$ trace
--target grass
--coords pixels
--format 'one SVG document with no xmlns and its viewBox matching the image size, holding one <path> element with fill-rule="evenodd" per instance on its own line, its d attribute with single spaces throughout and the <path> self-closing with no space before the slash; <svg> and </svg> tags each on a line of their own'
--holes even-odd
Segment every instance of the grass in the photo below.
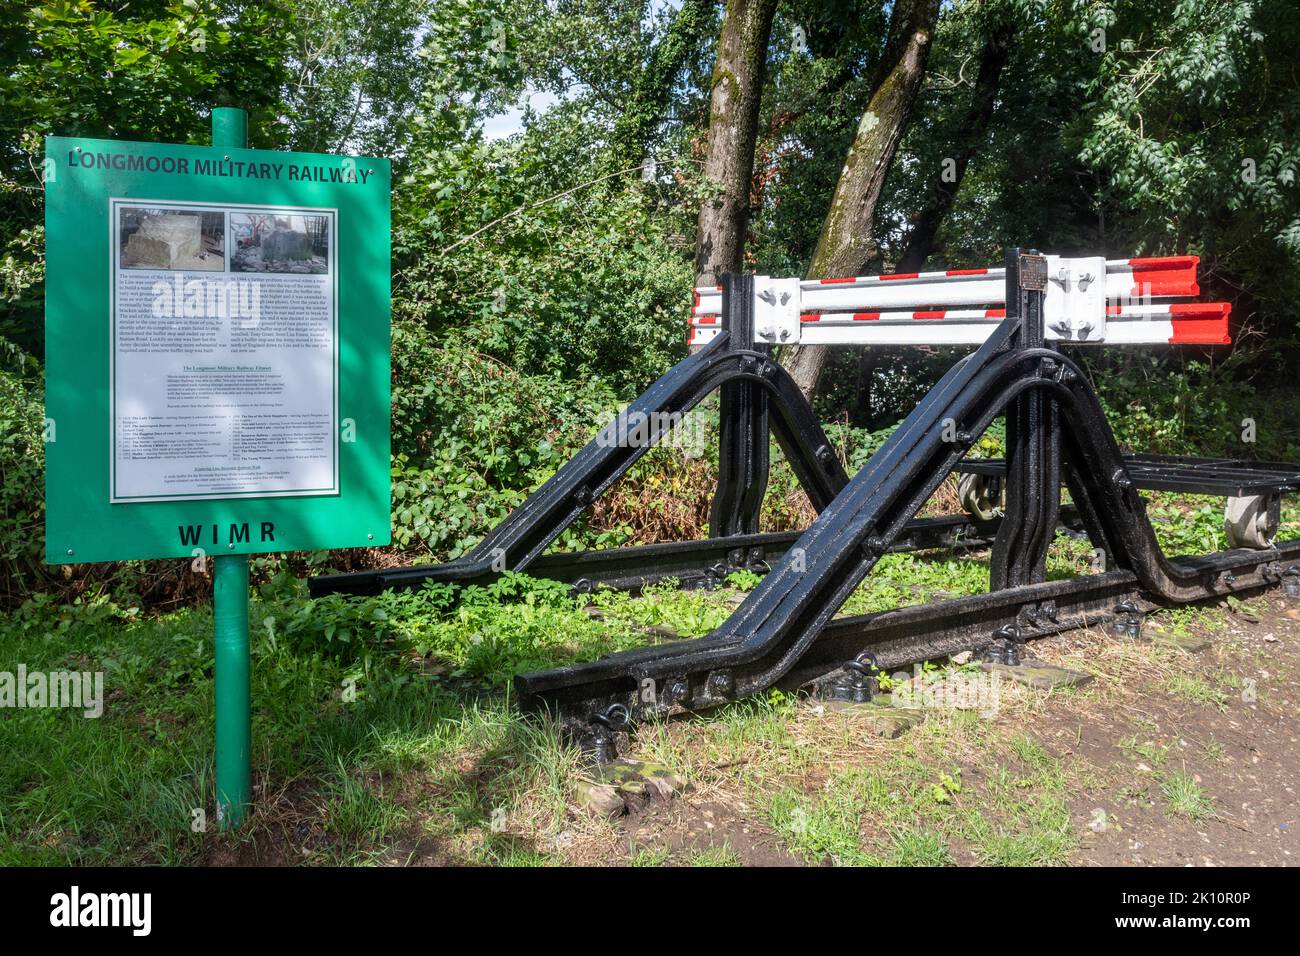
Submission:
<svg viewBox="0 0 1300 956">
<path fill-rule="evenodd" d="M 1067 789 L 1065 769 L 1039 742 L 1027 736 L 1022 735 L 1012 739 L 1009 749 L 1016 759 L 996 765 L 988 776 L 986 808 L 975 808 L 968 815 L 965 832 L 975 847 L 975 859 L 985 865 L 1008 866 L 1040 866 L 1063 865 L 1077 843 L 1066 802 Z"/>
<path fill-rule="evenodd" d="M 238 836 L 216 833 L 212 759 L 211 614 L 202 607 L 147 618 L 98 594 L 61 608 L 39 601 L 0 624 L 0 669 L 104 671 L 107 706 L 97 721 L 70 711 L 6 711 L 0 725 L 0 864 L 184 864 L 245 861 L 357 864 L 423 861 L 512 866 L 573 862 L 575 845 L 606 845 L 615 838 L 607 826 L 576 819 L 570 807 L 581 758 L 547 724 L 521 719 L 510 698 L 511 675 L 666 639 L 664 631 L 695 637 L 714 630 L 757 579 L 742 573 L 714 592 L 684 592 L 665 581 L 636 598 L 608 591 L 593 596 L 601 616 L 585 613 L 561 586 L 508 574 L 491 587 L 454 592 L 442 586 L 400 595 L 304 602 L 301 583 L 278 578 L 261 587 L 251 603 L 255 816 Z M 1058 865 L 1067 861 L 1077 842 L 1067 808 L 1067 771 L 1039 738 L 999 732 L 976 712 L 939 713 L 897 741 L 873 741 L 852 714 L 816 714 L 815 706 L 775 691 L 686 721 L 646 726 L 637 735 L 636 756 L 665 764 L 706 795 L 717 787 L 742 794 L 750 813 L 790 854 L 812 864 L 937 866 L 973 862 L 995 865 Z M 954 553 L 931 560 L 890 554 L 851 596 L 842 613 L 866 613 L 918 602 L 982 592 L 987 586 L 987 555 Z M 1120 744 L 1149 767 L 1171 814 L 1196 820 L 1213 813 L 1213 803 L 1187 774 L 1165 773 L 1169 751 L 1152 728 Z M 1141 664 L 1172 697 L 1223 711 L 1235 677 L 1182 673 L 1154 650 Z M 737 865 L 738 852 L 726 843 L 693 852 L 636 847 L 614 854 L 631 865 Z M 1156 619 L 1175 632 L 1224 628 L 1228 614 L 1217 607 L 1162 611 Z M 1052 547 L 1049 569 L 1054 577 L 1084 570 L 1091 550 L 1062 537 Z M 1088 658 L 1102 682 L 1122 681 L 1133 661 L 1105 654 Z M 1213 740 L 1202 755 L 1216 760 Z"/>
<path fill-rule="evenodd" d="M 1188 674 L 1174 674 L 1166 684 L 1168 692 L 1179 698 L 1198 705 L 1212 706 L 1221 712 L 1227 710 L 1228 696 L 1221 690 L 1212 686 L 1199 676 Z"/>
<path fill-rule="evenodd" d="M 863 814 L 871 808 L 884 815 L 891 800 L 885 781 L 875 773 L 855 772 L 829 781 L 822 793 L 811 797 L 795 787 L 788 787 L 776 793 L 767 806 L 768 821 L 793 852 L 811 864 L 819 864 L 828 860 L 838 865 L 881 865 L 884 860 L 863 850 L 860 831 Z"/>
<path fill-rule="evenodd" d="M 728 600 L 730 594 L 726 591 L 679 591 L 675 580 L 669 579 L 645 589 L 639 597 L 633 597 L 625 592 L 606 590 L 598 592 L 593 596 L 593 602 L 608 618 L 636 628 L 665 628 L 683 637 L 699 637 L 709 633 L 723 623 L 736 606 Z"/>
<path fill-rule="evenodd" d="M 973 556 L 958 556 L 928 560 L 906 553 L 886 554 L 877 563 L 871 573 L 845 603 L 839 613 L 844 616 L 876 612 L 913 604 L 924 603 L 937 597 L 948 598 L 987 592 L 988 580 L 987 559 Z"/>
<path fill-rule="evenodd" d="M 1227 613 L 1223 608 L 1191 605 L 1157 610 L 1153 615 L 1155 625 L 1176 637 L 1189 637 L 1195 634 L 1212 634 L 1221 632 L 1227 628 Z"/>
<path fill-rule="evenodd" d="M 1161 784 L 1160 791 L 1171 814 L 1189 819 L 1194 822 L 1198 822 L 1214 815 L 1215 807 L 1213 800 L 1191 774 L 1181 770 L 1170 773 Z"/>
<path fill-rule="evenodd" d="M 630 854 L 628 860 L 629 865 L 633 867 L 658 867 L 667 863 L 671 855 L 668 849 L 662 848 L 636 847 Z"/>
<path fill-rule="evenodd" d="M 981 842 L 975 858 L 980 865 L 1008 867 L 1035 867 L 1064 865 L 1076 841 L 1070 830 L 1068 815 L 1056 809 L 1045 815 L 1030 828 L 1019 832 L 1001 832 L 991 834 Z"/>
<path fill-rule="evenodd" d="M 553 832 L 564 817 L 568 788 L 579 758 L 548 726 L 520 720 L 503 693 L 423 673 L 402 650 L 371 647 L 353 659 L 291 644 L 287 638 L 296 601 L 258 598 L 252 615 L 281 625 L 254 631 L 252 678 L 255 799 L 260 809 L 251 833 L 290 833 L 286 859 L 304 862 L 367 863 L 399 841 L 417 816 L 452 858 L 507 862 L 520 856 L 492 832 L 493 814 L 504 810 L 508 829 Z M 211 616 L 201 608 L 141 621 L 99 600 L 73 610 L 31 611 L 0 627 L 0 669 L 58 670 L 72 667 L 105 672 L 106 707 L 97 721 L 71 711 L 12 710 L 0 722 L 0 863 L 196 863 L 220 854 L 239 856 L 252 838 L 218 835 L 210 757 L 212 733 Z M 356 678 L 356 700 L 345 703 L 341 690 L 348 677 Z M 206 830 L 191 829 L 196 810 L 207 822 Z M 480 620 L 471 613 L 463 626 L 476 627 Z"/>
<path fill-rule="evenodd" d="M 316 619 L 303 621 L 299 593 L 268 588 L 253 602 L 253 659 L 255 818 L 239 836 L 190 829 L 196 809 L 215 822 L 210 756 L 212 692 L 209 613 L 193 609 L 143 621 L 101 600 L 75 610 L 33 609 L 0 629 L 0 665 L 21 659 L 32 669 L 71 666 L 105 670 L 110 703 L 99 721 L 53 711 L 17 711 L 0 723 L 0 744 L 15 757 L 0 767 L 0 860 L 7 863 L 188 863 L 237 859 L 270 841 L 280 862 L 361 864 L 422 858 L 494 865 L 535 865 L 566 860 L 560 839 L 573 824 L 568 809 L 580 759 L 549 726 L 518 719 L 499 674 L 652 639 L 635 629 L 652 623 L 690 633 L 730 610 L 729 592 L 683 593 L 663 584 L 636 602 L 623 595 L 600 596 L 606 618 L 594 621 L 563 594 L 516 578 L 496 594 L 474 594 L 457 606 L 435 590 L 404 602 L 325 603 Z M 1026 738 L 1002 756 L 1030 768 L 1032 784 L 971 790 L 952 757 L 984 732 L 974 713 L 928 723 L 925 750 L 881 771 L 861 769 L 832 780 L 823 792 L 809 795 L 788 779 L 811 772 L 827 753 L 808 746 L 799 729 L 807 707 L 775 690 L 674 727 L 648 726 L 638 737 L 639 756 L 664 763 L 696 785 L 717 768 L 740 765 L 766 791 L 754 799 L 793 852 L 815 863 L 827 858 L 848 865 L 950 865 L 955 841 L 972 844 L 980 861 L 1059 861 L 1064 848 L 1044 785 L 1054 779 L 1046 752 Z M 914 573 L 922 579 L 913 595 L 971 590 L 975 564 L 953 559 L 919 575 L 925 565 L 903 555 L 862 600 L 867 605 Z M 850 721 L 828 722 L 827 746 L 853 753 L 862 737 Z M 689 857 L 691 865 L 733 865 L 737 854 L 724 844 Z M 661 866 L 667 851 L 636 849 L 629 863 Z M 508 645 L 496 639 L 513 630 L 518 637 Z"/>
<path fill-rule="evenodd" d="M 833 775 L 812 792 L 790 782 L 768 798 L 767 820 L 793 854 L 811 864 L 830 863 L 849 866 L 942 866 L 957 863 L 954 847 L 963 846 L 967 860 L 989 865 L 1028 866 L 1063 865 L 1076 842 L 1066 803 L 1065 771 L 1039 742 L 1024 736 L 1005 741 L 977 722 L 965 717 L 926 724 L 915 743 L 904 744 L 878 765 Z M 970 774 L 946 760 L 970 760 L 983 782 L 971 785 Z"/>
<path fill-rule="evenodd" d="M 1123 749 L 1130 752 L 1152 768 L 1157 769 L 1164 766 L 1168 759 L 1170 749 L 1168 745 L 1147 741 L 1139 742 L 1136 735 L 1119 740 L 1119 746 Z"/>
<path fill-rule="evenodd" d="M 891 865 L 913 867 L 933 867 L 954 865 L 954 861 L 946 841 L 940 833 L 927 830 L 904 830 L 893 834 L 890 856 Z"/>
<path fill-rule="evenodd" d="M 736 867 L 740 865 L 739 858 L 729 844 L 724 843 L 718 846 L 711 847 L 694 854 L 690 860 L 690 866 L 695 867 Z"/>
<path fill-rule="evenodd" d="M 347 767 L 341 763 L 334 768 L 334 775 L 328 782 L 323 794 L 322 815 L 326 832 L 336 837 L 341 846 L 358 846 L 371 841 L 383 844 L 406 818 L 406 811 L 385 797 L 382 784 L 370 784 L 350 773 Z"/>
<path fill-rule="evenodd" d="M 1211 739 L 1202 746 L 1201 751 L 1202 756 L 1208 760 L 1217 763 L 1222 762 L 1227 759 L 1227 751 L 1223 744 L 1216 740 Z"/>
</svg>

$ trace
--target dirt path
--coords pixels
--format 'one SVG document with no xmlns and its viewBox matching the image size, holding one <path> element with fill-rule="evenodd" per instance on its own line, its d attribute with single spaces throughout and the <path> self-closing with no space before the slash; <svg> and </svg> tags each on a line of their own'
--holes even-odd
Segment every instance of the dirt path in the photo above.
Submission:
<svg viewBox="0 0 1300 956">
<path fill-rule="evenodd" d="M 1296 791 L 1300 758 L 1300 614 L 1295 604 L 1275 599 L 1250 602 L 1258 623 L 1238 613 L 1222 614 L 1196 628 L 1213 642 L 1208 649 L 1175 661 L 1176 671 L 1163 682 L 1143 683 L 1123 706 L 1083 708 L 1050 713 L 1038 730 L 1051 750 L 1062 756 L 1078 755 L 1101 770 L 1105 783 L 1099 792 L 1082 793 L 1070 802 L 1074 818 L 1092 820 L 1104 809 L 1107 825 L 1087 829 L 1073 862 L 1101 865 L 1287 865 L 1297 861 L 1300 804 Z M 1189 792 L 1201 787 L 1208 805 L 1205 816 L 1169 813 L 1169 802 L 1180 797 L 1179 785 L 1190 779 Z"/>
<path fill-rule="evenodd" d="M 651 865 L 919 864 L 1192 865 L 1285 865 L 1296 861 L 1300 808 L 1296 792 L 1300 755 L 1300 604 L 1275 594 L 1247 602 L 1162 613 L 1149 619 L 1141 641 L 1121 640 L 1103 633 L 1079 632 L 1034 645 L 1037 658 L 1094 675 L 1094 681 L 1079 689 L 1042 692 L 1016 686 L 1004 695 L 995 715 L 966 711 L 929 711 L 922 723 L 893 740 L 876 737 L 854 713 L 829 713 L 815 702 L 779 701 L 703 720 L 677 722 L 639 739 L 631 756 L 664 762 L 690 781 L 689 791 L 672 801 L 594 828 L 580 825 L 564 855 L 572 862 Z M 1200 640 L 1210 645 L 1195 653 L 1182 646 Z"/>
</svg>

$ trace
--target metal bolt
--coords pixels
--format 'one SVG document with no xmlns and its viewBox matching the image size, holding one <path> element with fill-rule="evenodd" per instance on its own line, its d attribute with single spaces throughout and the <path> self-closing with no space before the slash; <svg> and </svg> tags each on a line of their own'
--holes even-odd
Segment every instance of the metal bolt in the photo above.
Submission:
<svg viewBox="0 0 1300 956">
<path fill-rule="evenodd" d="M 707 678 L 706 686 L 711 696 L 730 696 L 733 689 L 733 682 L 730 673 L 726 671 L 714 671 Z"/>
<path fill-rule="evenodd" d="M 67 556 L 71 556 L 75 553 L 74 552 L 72 548 L 68 548 L 66 552 Z M 78 151 L 80 151 L 80 148 L 78 148 Z"/>
<path fill-rule="evenodd" d="M 1012 666 L 1019 665 L 1021 661 L 1019 646 L 1025 641 L 1019 627 L 1013 624 L 1008 624 L 1001 627 L 995 632 L 993 642 L 985 653 L 985 660 L 995 663 L 1000 663 Z"/>
<path fill-rule="evenodd" d="M 1136 638 L 1140 637 L 1142 625 L 1142 614 L 1137 605 L 1131 600 L 1125 600 L 1115 607 L 1111 627 L 1111 631 L 1115 636 L 1122 637 Z"/>
<path fill-rule="evenodd" d="M 848 701 L 858 703 L 868 703 L 878 688 L 876 675 L 877 669 L 875 657 L 867 652 L 843 665 L 842 675 L 824 685 L 819 686 L 818 693 L 824 699 Z"/>
<path fill-rule="evenodd" d="M 1300 598 L 1300 568 L 1292 566 L 1282 572 L 1282 585 L 1284 594 L 1289 598 Z"/>
<path fill-rule="evenodd" d="M 616 703 L 611 705 L 606 710 L 602 716 L 602 722 L 607 726 L 613 728 L 625 726 L 630 722 L 630 713 L 627 707 L 622 704 Z"/>
<path fill-rule="evenodd" d="M 608 719 L 605 715 L 597 714 L 591 716 L 589 720 L 590 731 L 587 738 L 589 751 L 597 763 L 606 763 L 614 760 L 618 757 L 617 743 L 614 737 L 610 732 L 610 727 Z"/>
</svg>

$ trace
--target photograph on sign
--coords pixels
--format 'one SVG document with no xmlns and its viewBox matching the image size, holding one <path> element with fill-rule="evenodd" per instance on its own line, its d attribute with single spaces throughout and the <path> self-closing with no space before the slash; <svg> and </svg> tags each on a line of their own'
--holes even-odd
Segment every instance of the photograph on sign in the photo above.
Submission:
<svg viewBox="0 0 1300 956">
<path fill-rule="evenodd" d="M 329 495 L 338 493 L 337 445 L 338 353 L 333 209 L 221 206 L 111 199 L 109 220 L 115 236 L 111 328 L 112 484 L 109 499 L 114 503 L 215 498 Z"/>
<path fill-rule="evenodd" d="M 234 240 L 231 251 L 231 272 L 322 274 L 329 273 L 329 217 L 322 215 L 283 215 L 272 212 L 231 213 L 231 229 Z"/>
<path fill-rule="evenodd" d="M 119 211 L 119 233 L 120 268 L 125 269 L 199 271 L 222 272 L 225 268 L 225 214 L 219 210 L 191 211 L 175 209 L 124 206 Z"/>
</svg>

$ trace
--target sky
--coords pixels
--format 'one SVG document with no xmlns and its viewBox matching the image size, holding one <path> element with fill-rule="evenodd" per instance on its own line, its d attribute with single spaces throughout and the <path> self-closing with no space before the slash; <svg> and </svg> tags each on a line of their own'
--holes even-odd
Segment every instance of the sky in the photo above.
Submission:
<svg viewBox="0 0 1300 956">
<path fill-rule="evenodd" d="M 541 115 L 559 100 L 556 94 L 529 89 L 524 94 L 523 101 L 508 110 L 487 119 L 484 123 L 484 133 L 489 140 L 504 139 L 522 131 L 522 124 L 525 102 L 531 104 L 533 110 Z M 648 22 L 667 10 L 678 10 L 683 0 L 650 0 L 648 7 Z"/>
<path fill-rule="evenodd" d="M 525 103 L 530 104 L 536 113 L 543 113 L 558 101 L 558 97 L 550 92 L 530 90 L 525 93 L 521 103 L 498 115 L 491 117 L 484 121 L 484 133 L 488 139 L 493 140 L 506 138 L 521 131 Z"/>
</svg>

